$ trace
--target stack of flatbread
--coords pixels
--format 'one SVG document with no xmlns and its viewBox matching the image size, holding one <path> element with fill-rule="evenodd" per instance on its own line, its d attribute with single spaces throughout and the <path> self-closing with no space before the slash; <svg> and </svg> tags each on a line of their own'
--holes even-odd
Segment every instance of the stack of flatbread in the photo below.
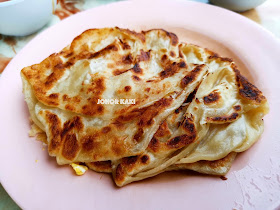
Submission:
<svg viewBox="0 0 280 210">
<path fill-rule="evenodd" d="M 100 172 L 112 173 L 115 183 L 120 186 L 156 175 L 165 171 L 186 169 L 213 175 L 224 175 L 228 172 L 237 153 L 245 151 L 253 145 L 263 132 L 263 117 L 268 111 L 268 103 L 260 90 L 243 77 L 231 59 L 220 57 L 215 53 L 191 44 L 180 43 L 176 35 L 161 29 L 150 30 L 139 33 L 125 29 L 115 28 L 105 28 L 101 29 L 90 29 L 75 38 L 72 43 L 60 52 L 51 55 L 40 63 L 24 68 L 21 72 L 24 94 L 36 132 L 45 134 L 49 155 L 55 157 L 58 164 L 86 164 L 90 169 Z M 113 99 L 115 103 L 101 104 L 99 99 Z M 135 103 L 117 103 L 126 99 L 135 99 Z"/>
</svg>

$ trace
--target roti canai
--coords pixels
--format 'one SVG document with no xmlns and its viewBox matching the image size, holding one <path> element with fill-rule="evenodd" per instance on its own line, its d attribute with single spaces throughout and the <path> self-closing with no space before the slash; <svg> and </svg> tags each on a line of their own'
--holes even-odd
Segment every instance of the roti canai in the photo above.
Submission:
<svg viewBox="0 0 280 210">
<path fill-rule="evenodd" d="M 262 93 L 241 74 L 231 59 L 221 57 L 210 51 L 191 44 L 181 43 L 175 34 L 160 29 L 138 32 L 117 28 L 89 29 L 74 39 L 71 44 L 58 53 L 54 53 L 40 63 L 22 69 L 21 73 L 24 94 L 34 126 L 47 143 L 49 155 L 55 157 L 58 164 L 84 163 L 94 171 L 112 173 L 116 184 L 120 186 L 156 175 L 164 171 L 188 169 L 208 174 L 225 175 L 228 171 L 236 154 L 250 148 L 263 132 L 263 117 L 268 111 L 268 103 Z M 102 101 L 110 102 L 105 105 Z"/>
</svg>

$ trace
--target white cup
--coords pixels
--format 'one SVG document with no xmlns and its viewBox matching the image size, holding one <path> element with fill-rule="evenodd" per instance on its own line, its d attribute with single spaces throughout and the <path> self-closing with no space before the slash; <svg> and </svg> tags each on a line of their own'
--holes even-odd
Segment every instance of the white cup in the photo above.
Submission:
<svg viewBox="0 0 280 210">
<path fill-rule="evenodd" d="M 267 0 L 210 0 L 213 4 L 226 8 L 234 11 L 241 12 L 249 10 L 254 8 L 258 6 Z"/>
<path fill-rule="evenodd" d="M 31 34 L 35 32 L 41 28 L 51 19 L 52 13 L 55 8 L 56 4 L 56 0 L 9 0 L 11 1 L 0 2 L 0 34 L 16 36 L 23 36 Z"/>
</svg>

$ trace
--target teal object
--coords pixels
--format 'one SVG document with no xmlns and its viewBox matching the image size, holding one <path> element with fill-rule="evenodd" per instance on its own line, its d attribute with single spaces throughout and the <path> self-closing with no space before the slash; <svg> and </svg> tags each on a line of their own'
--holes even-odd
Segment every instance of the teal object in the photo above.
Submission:
<svg viewBox="0 0 280 210">
<path fill-rule="evenodd" d="M 2 185 L 0 183 L 0 210 L 20 210 L 20 208 L 11 198 L 6 192 Z"/>
</svg>

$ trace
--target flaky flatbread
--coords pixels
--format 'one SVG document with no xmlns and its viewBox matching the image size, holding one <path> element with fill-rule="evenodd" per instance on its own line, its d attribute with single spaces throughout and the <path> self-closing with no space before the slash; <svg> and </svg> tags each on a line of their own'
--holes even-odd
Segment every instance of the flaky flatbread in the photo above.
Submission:
<svg viewBox="0 0 280 210">
<path fill-rule="evenodd" d="M 175 35 L 161 30 L 154 30 L 143 33 L 137 33 L 121 29 L 116 28 L 110 29 L 88 30 L 74 40 L 72 44 L 59 53 L 51 55 L 41 63 L 24 68 L 21 73 L 23 81 L 25 98 L 28 105 L 32 120 L 47 134 L 49 155 L 56 157 L 59 164 L 64 164 L 74 162 L 83 162 L 109 160 L 115 160 L 127 156 L 136 155 L 144 151 L 158 127 L 160 122 L 181 105 L 188 94 L 192 92 L 199 81 L 194 78 L 201 78 L 206 70 L 194 71 L 195 66 L 186 64 L 183 58 L 179 56 L 178 40 Z M 135 104 L 98 104 L 98 99 L 135 99 Z M 183 79 L 191 75 L 194 79 L 186 84 L 182 83 Z"/>
<path fill-rule="evenodd" d="M 112 173 L 117 186 L 123 186 L 129 183 L 147 178 L 169 170 L 192 170 L 202 173 L 214 175 L 226 175 L 237 153 L 245 151 L 253 145 L 263 132 L 263 117 L 268 111 L 268 104 L 264 95 L 242 75 L 233 61 L 219 56 L 215 53 L 192 44 L 180 43 L 176 35 L 161 29 L 155 29 L 138 33 L 130 30 L 117 28 L 104 28 L 102 29 L 90 29 L 75 38 L 71 44 L 58 53 L 53 54 L 40 63 L 22 69 L 21 73 L 25 98 L 34 125 L 32 135 L 40 134 L 40 138 L 47 143 L 49 155 L 57 158 L 58 164 L 85 163 L 90 169 L 100 172 Z M 100 103 L 101 99 L 109 101 L 108 105 Z M 122 101 L 135 101 L 132 103 L 119 103 Z"/>
</svg>

